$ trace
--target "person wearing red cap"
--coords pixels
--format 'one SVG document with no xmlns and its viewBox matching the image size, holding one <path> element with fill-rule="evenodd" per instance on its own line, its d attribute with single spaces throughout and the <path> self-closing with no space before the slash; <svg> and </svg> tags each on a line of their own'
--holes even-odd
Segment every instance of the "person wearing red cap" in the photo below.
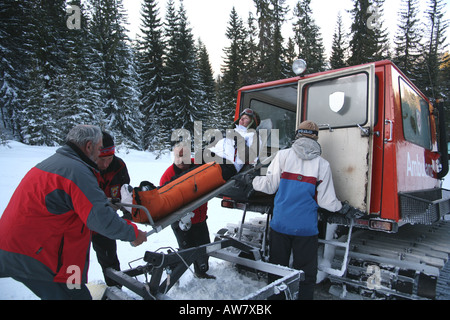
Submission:
<svg viewBox="0 0 450 320">
<path fill-rule="evenodd" d="M 113 199 L 121 199 L 120 190 L 123 184 L 130 184 L 130 179 L 125 161 L 115 155 L 115 145 L 112 136 L 108 133 L 103 131 L 102 147 L 100 150 L 100 154 L 96 162 L 101 174 L 98 177 L 98 182 L 100 187 L 108 198 Z M 108 267 L 120 271 L 120 263 L 117 254 L 117 247 L 116 240 L 111 239 L 97 233 L 93 233 L 92 240 L 93 248 L 96 253 L 98 261 L 104 274 L 106 284 L 109 286 L 119 285 L 117 283 L 105 275 L 105 271 Z M 127 217 L 128 212 L 124 212 L 125 216 L 131 221 L 131 217 Z"/>
<path fill-rule="evenodd" d="M 115 155 L 115 147 L 113 137 L 108 133 L 103 131 L 103 145 L 100 151 L 99 157 L 97 161 L 97 165 L 100 171 L 101 175 L 99 179 L 99 185 L 109 199 L 120 199 L 120 189 L 123 184 L 130 184 L 130 179 L 127 167 L 123 160 Z"/>
</svg>

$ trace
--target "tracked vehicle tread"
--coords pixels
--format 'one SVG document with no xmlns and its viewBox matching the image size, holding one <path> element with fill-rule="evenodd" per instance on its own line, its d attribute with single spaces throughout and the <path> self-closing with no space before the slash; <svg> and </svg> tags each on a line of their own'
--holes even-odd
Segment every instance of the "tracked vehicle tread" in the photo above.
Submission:
<svg viewBox="0 0 450 320">
<path fill-rule="evenodd" d="M 430 226 L 418 225 L 408 225 L 401 227 L 398 233 L 388 234 L 374 231 L 360 230 L 352 236 L 350 258 L 346 274 L 341 278 L 329 277 L 332 282 L 345 285 L 360 293 L 378 295 L 383 293 L 387 299 L 396 296 L 402 299 L 431 299 L 450 300 L 450 249 L 448 245 L 450 241 L 450 221 L 442 220 Z M 337 250 L 336 261 L 339 262 L 342 258 L 342 250 Z M 374 279 L 378 277 L 375 287 L 369 284 L 369 279 Z M 377 269 L 378 275 L 372 272 Z"/>
</svg>

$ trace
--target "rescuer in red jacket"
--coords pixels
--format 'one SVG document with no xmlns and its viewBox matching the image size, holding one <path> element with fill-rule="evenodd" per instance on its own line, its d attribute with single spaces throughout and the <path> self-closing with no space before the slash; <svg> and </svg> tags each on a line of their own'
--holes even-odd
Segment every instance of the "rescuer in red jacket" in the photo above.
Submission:
<svg viewBox="0 0 450 320">
<path fill-rule="evenodd" d="M 146 233 L 141 231 L 133 224 L 120 218 L 109 205 L 104 192 L 99 188 L 97 179 L 98 171 L 96 163 L 102 143 L 102 132 L 97 126 L 79 125 L 71 130 L 66 139 L 66 145 L 58 149 L 55 154 L 38 164 L 27 173 L 15 191 L 0 220 L 0 277 L 11 277 L 21 282 L 42 299 L 92 299 L 86 286 L 89 261 L 91 230 L 113 239 L 118 239 L 138 245 L 146 240 Z"/>
<path fill-rule="evenodd" d="M 189 217 L 183 218 L 181 222 L 172 223 L 172 228 L 177 239 L 177 241 L 181 249 L 191 248 L 210 243 L 209 232 L 206 221 L 207 217 L 207 202 L 193 211 L 193 215 L 189 220 Z M 183 163 L 183 149 L 189 150 L 189 147 L 183 148 L 183 143 L 179 143 L 174 148 L 174 162 L 164 173 L 160 180 L 160 184 L 161 186 L 170 181 L 173 177 L 178 176 L 187 170 L 194 166 L 194 159 L 191 159 L 191 164 L 187 164 Z M 200 278 L 215 279 L 213 275 L 206 274 L 209 269 L 208 256 L 205 257 L 194 262 L 194 269 L 196 276 Z"/>
<path fill-rule="evenodd" d="M 115 155 L 115 147 L 114 140 L 111 135 L 106 132 L 102 132 L 103 138 L 103 145 L 100 151 L 99 157 L 96 163 L 100 171 L 98 178 L 100 188 L 104 191 L 106 196 L 111 199 L 120 199 L 120 189 L 122 185 L 130 183 L 130 179 L 125 161 Z M 110 268 L 120 271 L 120 263 L 117 254 L 117 245 L 115 239 L 111 239 L 100 234 L 94 232 L 92 236 L 92 246 L 97 255 L 97 259 L 102 269 L 106 284 L 110 286 L 118 285 L 118 283 L 105 276 L 105 269 Z"/>
</svg>

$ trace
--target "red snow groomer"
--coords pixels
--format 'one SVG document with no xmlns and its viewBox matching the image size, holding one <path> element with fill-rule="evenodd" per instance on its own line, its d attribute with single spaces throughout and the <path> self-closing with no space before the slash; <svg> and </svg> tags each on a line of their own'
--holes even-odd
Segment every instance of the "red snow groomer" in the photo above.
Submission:
<svg viewBox="0 0 450 320">
<path fill-rule="evenodd" d="M 302 121 L 311 120 L 320 125 L 319 142 L 322 148 L 322 156 L 330 163 L 337 197 L 358 211 L 351 218 L 319 209 L 319 218 L 321 223 L 318 280 L 331 279 L 331 290 L 343 297 L 353 297 L 413 299 L 450 299 L 450 223 L 447 218 L 450 212 L 450 191 L 442 188 L 442 181 L 448 172 L 448 158 L 443 105 L 439 103 L 431 103 L 409 79 L 389 60 L 302 76 L 307 64 L 301 60 L 295 62 L 294 69 L 300 71 L 297 77 L 243 87 L 237 93 L 236 119 L 246 107 L 255 110 L 260 116 L 259 136 L 263 143 L 259 149 L 259 165 L 242 170 L 239 174 L 260 168 L 263 175 L 265 167 L 280 148 L 289 147 L 298 126 Z M 198 256 L 207 255 L 232 262 L 246 270 L 280 275 L 280 279 L 248 297 L 250 299 L 263 299 L 281 290 L 294 293 L 303 272 L 267 263 L 267 236 L 273 205 L 273 196 L 243 192 L 243 185 L 231 178 L 200 194 L 195 191 L 193 198 L 176 206 L 163 217 L 159 217 L 160 210 L 137 205 L 129 205 L 143 212 L 152 228 L 148 235 L 158 232 L 186 216 L 189 212 L 215 197 L 223 197 L 222 206 L 244 210 L 242 221 L 219 231 L 213 244 L 166 254 L 147 251 L 143 259 L 147 265 L 121 272 L 110 269 L 108 276 L 137 293 L 145 299 L 165 299 L 165 294 Z M 266 214 L 264 218 L 246 222 L 246 211 L 254 211 Z M 149 283 L 136 282 L 132 277 L 142 274 L 151 275 Z M 162 282 L 163 270 L 170 270 L 170 275 Z M 158 192 L 164 198 L 166 189 L 161 188 Z M 110 299 L 115 295 L 107 290 Z M 231 246 L 234 250 L 222 250 Z"/>
<path fill-rule="evenodd" d="M 450 192 L 440 186 L 448 171 L 448 155 L 442 102 L 431 103 L 409 79 L 389 60 L 372 63 L 243 87 L 238 91 L 236 117 L 247 107 L 257 111 L 267 131 L 267 144 L 263 147 L 261 159 L 283 147 L 289 146 L 296 128 L 303 120 L 312 120 L 320 126 L 319 141 L 322 148 L 322 155 L 331 165 L 337 197 L 362 212 L 350 221 L 340 221 L 339 217 L 325 212 L 320 212 L 321 221 L 330 223 L 322 235 L 320 255 L 319 280 L 328 277 L 335 284 L 341 284 L 347 289 L 342 292 L 356 292 L 358 296 L 418 299 L 450 299 L 450 261 L 450 223 L 444 217 L 450 213 Z M 251 200 L 235 199 L 231 196 L 222 205 L 252 210 L 262 205 Z M 305 69 L 307 64 L 299 59 L 293 69 Z M 220 232 L 230 235 L 236 232 L 232 226 Z M 269 224 L 259 223 L 264 234 Z M 270 214 L 270 203 L 266 203 L 264 211 Z M 260 240 L 264 253 L 265 240 Z M 332 290 L 338 290 L 340 286 L 334 285 Z M 246 231 L 239 230 L 240 238 Z"/>
</svg>

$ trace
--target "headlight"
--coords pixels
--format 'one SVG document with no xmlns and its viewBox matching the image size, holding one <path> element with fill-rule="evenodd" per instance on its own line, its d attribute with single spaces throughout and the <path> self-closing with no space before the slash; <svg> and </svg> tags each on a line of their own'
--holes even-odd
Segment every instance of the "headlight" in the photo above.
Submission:
<svg viewBox="0 0 450 320">
<path fill-rule="evenodd" d="M 293 72 L 298 76 L 300 75 L 306 70 L 307 66 L 306 62 L 302 59 L 298 59 L 294 61 L 292 67 Z"/>
</svg>

